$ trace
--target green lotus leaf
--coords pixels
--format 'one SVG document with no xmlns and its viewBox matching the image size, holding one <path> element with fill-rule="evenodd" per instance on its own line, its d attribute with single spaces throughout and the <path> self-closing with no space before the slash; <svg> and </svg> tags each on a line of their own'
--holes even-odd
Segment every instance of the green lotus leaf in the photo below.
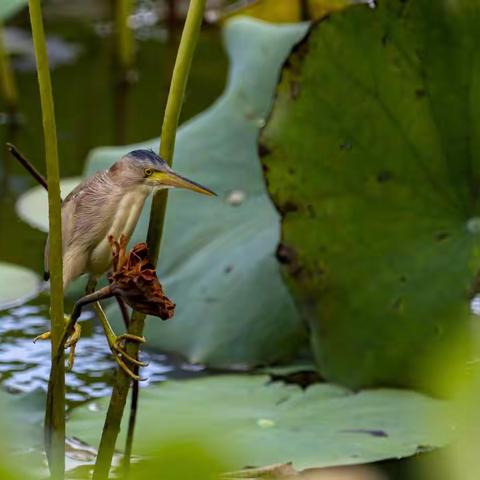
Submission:
<svg viewBox="0 0 480 480">
<path fill-rule="evenodd" d="M 281 65 L 292 47 L 305 33 L 306 25 L 274 26 L 258 21 L 240 19 L 231 22 L 225 29 L 225 40 L 231 63 L 229 79 L 225 92 L 212 107 L 180 128 L 177 138 L 174 167 L 180 173 L 208 186 L 218 193 L 219 198 L 208 198 L 185 191 L 170 192 L 162 252 L 159 264 L 159 275 L 168 295 L 177 305 L 175 318 L 164 323 L 153 317 L 147 322 L 146 335 L 149 345 L 162 350 L 180 352 L 193 362 L 200 362 L 217 367 L 242 368 L 290 359 L 305 338 L 304 330 L 281 276 L 274 254 L 279 235 L 279 218 L 268 197 L 263 181 L 256 143 L 258 133 L 271 107 L 273 93 Z M 128 151 L 140 147 L 158 149 L 158 138 L 144 143 L 121 147 L 95 149 L 88 160 L 87 174 L 106 168 Z M 134 242 L 144 241 L 150 208 L 148 203 L 134 235 Z M 123 328 L 116 305 L 108 310 L 109 318 L 117 318 L 117 329 Z"/>
<path fill-rule="evenodd" d="M 175 438 L 193 438 L 198 431 L 207 443 L 214 440 L 220 445 L 227 446 L 237 454 L 238 468 L 247 465 L 261 466 L 292 461 L 296 469 L 326 466 L 354 464 L 408 456 L 416 453 L 419 449 L 443 446 L 450 440 L 450 406 L 447 402 L 433 399 L 411 391 L 381 389 L 354 393 L 341 387 L 329 384 L 315 384 L 304 390 L 297 386 L 269 382 L 269 376 L 224 375 L 185 381 L 169 381 L 146 389 L 142 395 L 142 407 L 138 413 L 136 437 L 133 453 L 146 454 Z M 102 399 L 95 408 L 85 405 L 72 411 L 67 428 L 68 434 L 94 445 L 98 445 L 102 423 L 108 404 L 107 399 Z M 124 444 L 125 424 L 118 445 Z"/>
<path fill-rule="evenodd" d="M 16 203 L 16 211 L 18 216 L 25 222 L 31 226 L 45 232 L 48 232 L 48 195 L 46 190 L 40 186 L 36 186 L 20 195 Z M 63 199 L 83 180 L 80 177 L 61 179 L 61 193 Z"/>
<path fill-rule="evenodd" d="M 271 117 L 261 137 L 268 187 L 282 217 L 282 242 L 278 251 L 292 293 L 312 328 L 312 343 L 321 373 L 328 379 L 354 387 L 385 384 L 429 386 L 437 356 L 450 350 L 454 342 L 469 335 L 470 315 L 469 301 L 478 288 L 480 206 L 478 192 L 480 172 L 480 63 L 473 60 L 480 42 L 480 10 L 470 1 L 418 0 L 414 2 L 382 1 L 375 10 L 356 6 L 315 25 L 307 38 L 295 49 L 285 66 Z M 468 355 L 468 342 L 462 349 Z"/>
<path fill-rule="evenodd" d="M 32 298 L 40 292 L 40 279 L 35 273 L 21 266 L 0 262 L 0 309 L 5 309 L 17 304 L 22 303 Z"/>
<path fill-rule="evenodd" d="M 17 13 L 28 4 L 28 0 L 2 0 L 0 3 L 0 21 L 4 21 Z"/>
</svg>

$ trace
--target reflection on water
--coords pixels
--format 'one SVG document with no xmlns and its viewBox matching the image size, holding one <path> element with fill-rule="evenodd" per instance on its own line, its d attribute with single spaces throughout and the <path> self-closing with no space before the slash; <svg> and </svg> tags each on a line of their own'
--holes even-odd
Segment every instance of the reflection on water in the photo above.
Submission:
<svg viewBox="0 0 480 480">
<path fill-rule="evenodd" d="M 32 338 L 48 330 L 47 307 L 43 305 L 33 305 L 29 304 L 3 312 L 0 318 L 0 382 L 11 392 L 32 392 L 38 389 L 46 390 L 48 381 L 50 362 L 50 342 L 42 340 L 33 345 Z M 93 319 L 93 312 L 87 311 L 82 317 L 82 336 L 77 346 L 74 369 L 66 374 L 67 398 L 70 406 L 92 399 L 109 396 L 116 366 L 101 329 Z M 159 382 L 172 377 L 189 377 L 201 374 L 202 369 L 182 362 L 166 355 L 142 351 L 141 358 L 150 364 L 142 370 L 142 377 L 147 378 L 141 385 L 146 386 L 153 382 Z"/>
<path fill-rule="evenodd" d="M 36 64 L 34 52 L 32 48 L 32 37 L 30 32 L 16 27 L 7 27 L 5 30 L 5 44 L 7 52 L 12 56 L 14 71 L 21 72 L 36 72 Z M 70 43 L 65 41 L 60 37 L 54 36 L 49 36 L 47 40 L 47 50 L 49 58 L 49 64 L 52 69 L 63 65 L 73 64 L 81 52 L 79 45 Z"/>
</svg>

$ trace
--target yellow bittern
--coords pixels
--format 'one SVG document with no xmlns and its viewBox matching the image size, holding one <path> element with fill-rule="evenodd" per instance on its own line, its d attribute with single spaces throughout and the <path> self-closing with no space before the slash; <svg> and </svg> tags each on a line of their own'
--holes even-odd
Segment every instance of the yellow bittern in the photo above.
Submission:
<svg viewBox="0 0 480 480">
<path fill-rule="evenodd" d="M 112 254 L 109 237 L 119 239 L 123 235 L 129 239 L 135 228 L 146 199 L 154 190 L 161 189 L 182 188 L 208 195 L 216 195 L 211 190 L 178 174 L 160 157 L 151 150 L 139 149 L 130 152 L 106 170 L 98 172 L 78 185 L 62 202 L 63 283 L 65 288 L 75 279 L 84 274 L 88 274 L 87 294 L 94 291 L 97 281 L 111 266 Z M 128 373 L 132 373 L 122 359 L 126 360 L 138 365 L 142 364 L 128 355 L 119 345 L 119 341 L 127 339 L 134 341 L 143 342 L 143 338 L 127 334 L 116 337 L 98 303 L 96 309 L 106 335 L 109 346 L 118 364 Z M 48 260 L 49 256 L 49 243 L 47 238 L 45 253 L 45 279 L 49 278 Z M 80 332 L 67 342 L 67 346 L 75 345 Z M 47 338 L 48 332 L 40 337 Z"/>
</svg>

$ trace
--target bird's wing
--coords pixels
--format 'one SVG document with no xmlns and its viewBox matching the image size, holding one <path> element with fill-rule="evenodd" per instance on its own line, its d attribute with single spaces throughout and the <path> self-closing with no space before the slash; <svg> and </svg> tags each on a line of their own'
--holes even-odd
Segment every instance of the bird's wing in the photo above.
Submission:
<svg viewBox="0 0 480 480">
<path fill-rule="evenodd" d="M 82 201 L 79 197 L 95 179 L 99 175 L 98 173 L 82 181 L 74 190 L 72 190 L 62 202 L 62 245 L 63 255 L 66 251 L 73 238 L 75 230 L 75 212 L 79 201 Z M 44 252 L 44 279 L 48 280 L 50 276 L 49 267 L 49 236 L 47 236 Z"/>
</svg>

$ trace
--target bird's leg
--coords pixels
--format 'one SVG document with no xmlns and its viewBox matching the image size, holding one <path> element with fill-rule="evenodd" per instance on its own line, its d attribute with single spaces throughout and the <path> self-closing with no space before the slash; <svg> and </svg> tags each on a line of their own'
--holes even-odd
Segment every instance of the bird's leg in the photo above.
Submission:
<svg viewBox="0 0 480 480">
<path fill-rule="evenodd" d="M 144 362 L 139 361 L 127 353 L 121 344 L 123 340 L 128 340 L 135 341 L 139 343 L 145 343 L 145 338 L 129 334 L 125 334 L 118 336 L 113 331 L 99 302 L 96 302 L 94 306 L 98 317 L 103 328 L 107 339 L 108 344 L 113 354 L 115 360 L 125 373 L 133 379 L 138 381 L 142 379 L 137 375 L 127 366 L 123 360 L 124 359 L 138 366 L 147 366 Z"/>
<path fill-rule="evenodd" d="M 74 305 L 71 316 L 65 316 L 65 329 L 62 337 L 60 341 L 58 350 L 66 349 L 70 348 L 68 366 L 69 371 L 73 368 L 75 351 L 75 348 L 81 335 L 81 327 L 77 322 L 77 321 L 81 314 L 82 308 L 86 305 L 94 302 L 98 302 L 98 300 L 111 297 L 113 294 L 110 287 L 105 287 L 95 292 L 90 293 L 80 298 Z M 49 339 L 52 333 L 48 331 L 36 337 L 33 341 Z M 87 291 L 90 292 L 90 290 L 87 285 Z"/>
<path fill-rule="evenodd" d="M 119 336 L 116 335 L 111 327 L 99 302 L 95 302 L 94 307 L 105 334 L 109 346 L 117 363 L 124 372 L 133 379 L 138 381 L 142 380 L 139 376 L 134 373 L 126 364 L 123 359 L 135 365 L 143 367 L 147 365 L 147 364 L 136 359 L 127 353 L 121 343 L 126 340 L 134 341 L 140 343 L 144 343 L 145 341 L 144 337 L 141 337 L 127 333 Z M 94 290 L 96 282 L 93 278 L 88 282 L 87 289 Z"/>
<path fill-rule="evenodd" d="M 124 323 L 126 329 L 128 329 L 130 322 L 129 314 L 127 304 L 121 296 L 117 295 L 115 297 L 117 301 Z M 125 334 L 117 338 L 120 340 L 125 340 L 132 339 L 138 341 L 144 337 L 138 337 L 134 335 L 129 334 Z M 144 362 L 134 362 L 137 366 L 148 366 L 148 363 Z M 138 368 L 134 369 L 138 372 Z M 130 356 L 127 357 L 131 358 Z"/>
</svg>

